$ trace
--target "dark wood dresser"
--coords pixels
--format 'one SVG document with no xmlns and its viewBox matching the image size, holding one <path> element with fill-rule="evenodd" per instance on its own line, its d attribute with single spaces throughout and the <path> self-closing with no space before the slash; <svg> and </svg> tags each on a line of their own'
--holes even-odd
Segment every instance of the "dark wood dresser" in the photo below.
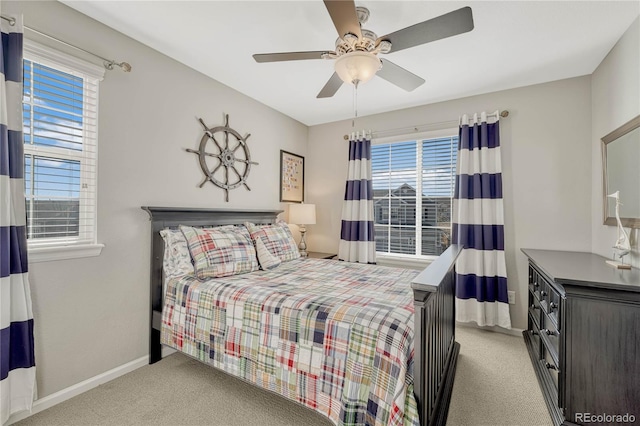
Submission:
<svg viewBox="0 0 640 426">
<path fill-rule="evenodd" d="M 529 260 L 528 277 L 528 329 L 522 333 L 546 403 L 555 425 L 594 424 L 640 424 L 640 269 L 619 270 L 605 264 L 605 258 L 591 253 L 522 249 Z"/>
</svg>

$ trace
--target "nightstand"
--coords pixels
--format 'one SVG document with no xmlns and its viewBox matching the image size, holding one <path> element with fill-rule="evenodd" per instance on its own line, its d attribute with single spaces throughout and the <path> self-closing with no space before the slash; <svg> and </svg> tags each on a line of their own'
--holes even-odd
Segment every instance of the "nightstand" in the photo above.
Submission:
<svg viewBox="0 0 640 426">
<path fill-rule="evenodd" d="M 334 253 L 330 253 L 316 252 L 308 251 L 308 258 L 328 259 L 331 259 L 333 258 L 338 255 Z"/>
</svg>

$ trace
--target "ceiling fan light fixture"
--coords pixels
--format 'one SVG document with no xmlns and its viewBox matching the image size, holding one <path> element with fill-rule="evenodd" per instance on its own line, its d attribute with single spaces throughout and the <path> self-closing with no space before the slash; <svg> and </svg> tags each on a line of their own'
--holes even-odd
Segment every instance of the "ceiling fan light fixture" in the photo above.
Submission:
<svg viewBox="0 0 640 426">
<path fill-rule="evenodd" d="M 370 80 L 382 66 L 380 59 L 375 55 L 369 52 L 359 51 L 355 51 L 343 55 L 336 59 L 335 64 L 335 71 L 343 82 L 356 85 L 360 83 L 364 83 Z"/>
</svg>

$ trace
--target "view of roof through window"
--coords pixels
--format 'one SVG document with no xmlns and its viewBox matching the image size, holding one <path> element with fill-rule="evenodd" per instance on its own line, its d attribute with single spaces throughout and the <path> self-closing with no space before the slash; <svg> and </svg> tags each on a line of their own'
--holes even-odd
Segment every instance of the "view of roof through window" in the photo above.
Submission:
<svg viewBox="0 0 640 426">
<path fill-rule="evenodd" d="M 458 136 L 373 145 L 372 150 L 372 171 L 375 225 L 376 251 L 384 253 L 419 255 L 439 255 L 450 245 L 451 227 L 451 212 L 454 189 Z"/>
</svg>

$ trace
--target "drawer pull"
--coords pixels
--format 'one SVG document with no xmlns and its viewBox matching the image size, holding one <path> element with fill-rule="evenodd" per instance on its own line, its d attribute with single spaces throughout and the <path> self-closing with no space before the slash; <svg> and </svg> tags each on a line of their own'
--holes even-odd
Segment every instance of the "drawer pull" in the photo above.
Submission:
<svg viewBox="0 0 640 426">
<path fill-rule="evenodd" d="M 546 293 L 548 292 L 542 291 L 541 290 L 540 295 L 544 297 L 545 296 L 549 293 Z"/>
<path fill-rule="evenodd" d="M 539 283 L 535 282 L 533 283 L 534 287 L 538 287 L 541 285 Z"/>
<path fill-rule="evenodd" d="M 531 308 L 535 310 L 539 310 L 540 308 L 541 307 L 534 305 L 536 304 L 532 304 L 531 307 Z"/>
<path fill-rule="evenodd" d="M 552 310 L 553 310 L 557 308 L 558 307 L 557 304 L 556 304 L 553 302 L 551 302 L 549 306 L 551 311 Z"/>
<path fill-rule="evenodd" d="M 555 365 L 551 364 L 548 362 L 546 362 L 545 365 L 547 369 L 557 370 L 557 367 Z"/>
<path fill-rule="evenodd" d="M 541 332 L 543 332 L 548 335 L 556 335 L 559 334 L 555 331 L 554 331 L 547 329 L 542 329 Z"/>
</svg>

